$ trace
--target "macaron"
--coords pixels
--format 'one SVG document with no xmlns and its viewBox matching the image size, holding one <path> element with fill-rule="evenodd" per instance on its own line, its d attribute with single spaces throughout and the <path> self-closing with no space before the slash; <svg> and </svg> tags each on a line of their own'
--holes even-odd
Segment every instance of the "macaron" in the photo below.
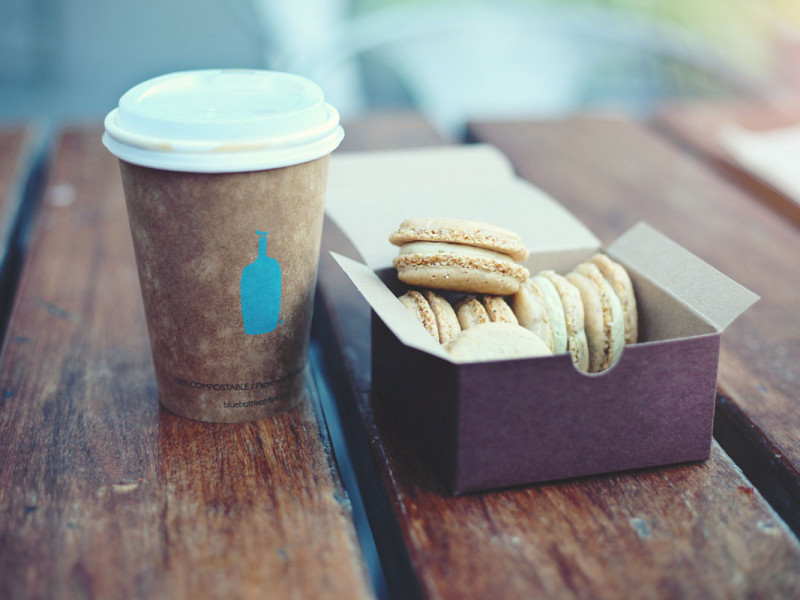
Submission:
<svg viewBox="0 0 800 600">
<path fill-rule="evenodd" d="M 481 302 L 475 296 L 468 296 L 459 302 L 455 308 L 458 320 L 462 330 L 466 330 L 478 324 L 490 322 L 489 315 Z"/>
<path fill-rule="evenodd" d="M 624 328 L 621 304 L 608 283 L 594 264 L 586 262 L 579 265 L 565 277 L 578 288 L 583 303 L 585 319 L 585 328 L 589 352 L 589 372 L 599 372 L 607 369 L 618 360 L 624 345 Z"/>
<path fill-rule="evenodd" d="M 414 290 L 410 290 L 398 298 L 399 300 L 435 339 L 439 340 L 439 333 L 435 315 L 427 299 L 418 291 Z"/>
<path fill-rule="evenodd" d="M 548 278 L 541 275 L 537 275 L 530 279 L 530 283 L 539 290 L 544 300 L 545 307 L 550 323 L 553 345 L 553 352 L 556 354 L 567 352 L 568 340 L 566 319 L 562 302 L 559 293 L 555 286 Z"/>
<path fill-rule="evenodd" d="M 567 333 L 567 349 L 572 356 L 574 364 L 583 371 L 588 371 L 589 365 L 589 355 L 588 344 L 584 326 L 584 312 L 582 300 L 579 290 L 563 276 L 551 270 L 545 270 L 539 274 L 548 279 L 555 287 L 558 292 L 564 311 Z"/>
<path fill-rule="evenodd" d="M 456 362 L 463 362 L 484 361 L 545 356 L 551 355 L 549 348 L 538 336 L 521 326 L 509 323 L 490 322 L 478 324 L 463 331 L 455 338 L 448 348 L 451 355 Z"/>
<path fill-rule="evenodd" d="M 576 272 L 583 275 L 597 286 L 603 318 L 604 330 L 604 355 L 599 370 L 604 370 L 612 366 L 620 359 L 625 343 L 624 311 L 620 300 L 610 283 L 604 276 L 595 263 L 585 262 L 575 268 Z M 587 311 L 586 302 L 584 302 L 585 313 Z"/>
<path fill-rule="evenodd" d="M 482 248 L 508 255 L 513 261 L 524 261 L 530 253 L 518 234 L 505 228 L 482 222 L 451 218 L 413 218 L 404 220 L 397 231 L 391 234 L 389 239 L 392 244 L 400 246 L 410 242 L 419 241 L 442 242 Z"/>
<path fill-rule="evenodd" d="M 512 309 L 518 320 L 519 324 L 540 337 L 547 344 L 551 351 L 555 351 L 552 329 L 543 294 L 530 278 L 522 283 L 519 290 L 512 298 Z M 566 334 L 563 339 L 566 341 Z M 563 309 L 558 308 L 563 313 Z"/>
<path fill-rule="evenodd" d="M 625 343 L 635 343 L 638 338 L 638 311 L 632 282 L 629 275 L 624 267 L 604 254 L 598 253 L 590 258 L 590 262 L 596 265 L 609 283 L 619 299 L 622 306 L 624 317 Z"/>
<path fill-rule="evenodd" d="M 519 324 L 518 320 L 510 306 L 503 297 L 497 296 L 483 296 L 483 305 L 491 322 L 499 322 L 510 323 L 515 325 Z"/>
<path fill-rule="evenodd" d="M 439 294 L 429 290 L 425 290 L 423 294 L 431 308 L 436 322 L 438 333 L 438 338 L 441 344 L 447 344 L 462 331 L 455 310 L 448 300 Z"/>
<path fill-rule="evenodd" d="M 429 288 L 498 295 L 513 294 L 518 290 L 520 283 L 529 277 L 529 272 L 524 266 L 515 262 L 506 254 L 483 248 L 453 243 L 416 241 L 404 244 L 393 261 L 400 280 L 409 285 Z"/>
</svg>

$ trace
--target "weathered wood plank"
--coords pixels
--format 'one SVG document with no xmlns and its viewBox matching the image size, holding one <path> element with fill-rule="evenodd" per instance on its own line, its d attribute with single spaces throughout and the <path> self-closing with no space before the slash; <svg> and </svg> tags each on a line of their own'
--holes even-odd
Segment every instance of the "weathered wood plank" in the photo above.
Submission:
<svg viewBox="0 0 800 600">
<path fill-rule="evenodd" d="M 8 314 L 10 309 L 21 259 L 20 235 L 24 216 L 26 216 L 25 195 L 28 185 L 28 178 L 35 175 L 37 129 L 33 126 L 7 126 L 0 129 L 0 340 L 2 339 Z"/>
<path fill-rule="evenodd" d="M 785 526 L 718 446 L 704 463 L 519 488 L 453 498 L 448 495 L 379 400 L 370 394 L 369 309 L 341 272 L 327 263 L 320 274 L 319 318 L 327 333 L 328 359 L 345 374 L 335 382 L 356 468 L 390 588 L 406 594 L 433 598 L 536 597 L 734 597 L 800 594 L 800 546 Z M 587 186 L 615 175 L 607 150 L 595 155 L 596 170 L 584 179 L 565 167 L 558 175 Z M 358 124 L 349 124 L 353 149 L 369 149 L 372 135 L 385 148 L 387 131 L 376 127 L 351 135 Z M 323 247 L 354 256 L 351 244 L 328 222 Z M 616 150 L 637 169 L 638 148 L 622 143 Z M 428 128 L 419 123 L 420 144 L 430 141 Z M 402 141 L 407 144 L 412 128 L 408 123 Z"/>
<path fill-rule="evenodd" d="M 379 434 L 374 425 L 368 400 L 361 393 L 369 390 L 371 357 L 369 307 L 328 253 L 334 251 L 347 256 L 357 257 L 357 252 L 333 222 L 325 217 L 315 313 L 315 327 L 328 367 L 329 382 L 335 394 L 343 431 L 380 557 L 385 578 L 392 596 L 396 598 L 415 598 L 424 596 L 416 570 L 411 562 L 403 523 L 396 518 L 397 501 L 391 491 L 391 471 L 387 471 Z M 407 148 L 438 145 L 445 143 L 433 127 L 414 114 L 374 115 L 344 124 L 345 138 L 338 152 Z"/>
<path fill-rule="evenodd" d="M 149 346 L 116 160 L 101 146 L 99 129 L 69 129 L 60 137 L 22 278 L 0 368 L 0 597 L 192 598 L 197 597 L 361 598 L 372 597 L 347 500 L 332 457 L 314 389 L 298 409 L 273 420 L 238 425 L 201 423 L 179 418 L 159 408 Z"/>
<path fill-rule="evenodd" d="M 739 187 L 744 189 L 787 219 L 800 226 L 800 205 L 767 182 L 741 167 L 725 150 L 719 140 L 719 134 L 723 127 L 732 124 L 754 131 L 762 131 L 800 124 L 800 105 L 796 102 L 776 102 L 770 103 L 739 102 L 726 105 L 708 102 L 678 104 L 666 107 L 655 117 L 654 124 L 656 128 L 681 145 L 710 163 Z"/>
<path fill-rule="evenodd" d="M 747 470 L 795 531 L 800 531 L 800 389 L 797 366 L 800 361 L 800 317 L 795 309 L 800 290 L 796 259 L 800 254 L 800 232 L 790 221 L 755 201 L 747 194 L 716 175 L 704 164 L 643 127 L 627 121 L 575 119 L 561 123 L 499 124 L 475 125 L 474 136 L 496 144 L 508 153 L 520 173 L 554 195 L 607 242 L 639 220 L 645 220 L 762 297 L 723 334 L 718 389 L 727 400 L 718 404 L 718 434 L 725 437 L 725 446 L 742 465 L 746 460 L 753 468 Z"/>
<path fill-rule="evenodd" d="M 440 144 L 444 141 L 441 136 L 431 125 L 420 120 L 418 116 L 413 113 L 405 112 L 369 113 L 359 118 L 356 122 L 344 123 L 345 137 L 338 150 L 340 152 L 367 150 L 377 150 L 407 148 Z"/>
<path fill-rule="evenodd" d="M 23 127 L 0 129 L 0 253 L 0 259 L 5 259 L 13 228 L 17 218 L 19 210 L 21 179 L 24 174 L 26 164 L 29 159 L 29 149 L 31 132 Z"/>
</svg>

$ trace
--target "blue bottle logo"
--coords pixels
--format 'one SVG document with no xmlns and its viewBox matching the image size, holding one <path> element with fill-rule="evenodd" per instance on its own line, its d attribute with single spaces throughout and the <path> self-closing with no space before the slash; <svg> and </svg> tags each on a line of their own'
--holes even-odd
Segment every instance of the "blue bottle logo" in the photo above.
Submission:
<svg viewBox="0 0 800 600">
<path fill-rule="evenodd" d="M 255 261 L 245 267 L 242 271 L 240 285 L 241 311 L 245 333 L 251 335 L 258 335 L 271 332 L 278 326 L 281 300 L 282 277 L 280 265 L 277 260 L 267 255 L 267 236 L 269 232 L 255 231 L 258 238 L 258 255 Z"/>
</svg>

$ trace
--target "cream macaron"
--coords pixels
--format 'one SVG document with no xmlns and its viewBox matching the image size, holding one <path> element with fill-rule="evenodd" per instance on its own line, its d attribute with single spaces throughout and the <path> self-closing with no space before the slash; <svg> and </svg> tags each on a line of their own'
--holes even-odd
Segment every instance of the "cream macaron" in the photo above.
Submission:
<svg viewBox="0 0 800 600">
<path fill-rule="evenodd" d="M 447 348 L 455 362 L 463 362 L 484 361 L 547 356 L 552 354 L 546 344 L 537 336 L 522 326 L 509 323 L 490 322 L 478 324 L 460 333 Z"/>
<path fill-rule="evenodd" d="M 458 320 L 462 330 L 466 330 L 478 324 L 490 322 L 489 315 L 480 300 L 473 296 L 468 296 L 460 301 L 456 306 L 456 312 Z"/>
<path fill-rule="evenodd" d="M 584 327 L 584 308 L 579 290 L 563 276 L 551 270 L 546 270 L 539 273 L 539 275 L 549 280 L 557 290 L 562 305 L 566 323 L 567 341 L 567 349 L 572 356 L 573 361 L 578 368 L 587 372 L 589 368 L 589 356 L 588 343 Z"/>
<path fill-rule="evenodd" d="M 563 353 L 568 351 L 568 340 L 566 318 L 560 295 L 554 284 L 546 277 L 541 275 L 537 275 L 531 278 L 530 282 L 541 294 L 544 301 L 545 307 L 550 323 L 550 328 L 553 344 L 553 350 L 555 354 Z"/>
<path fill-rule="evenodd" d="M 439 294 L 429 290 L 425 290 L 423 294 L 431 308 L 436 322 L 438 333 L 438 338 L 441 344 L 447 344 L 461 332 L 461 328 L 455 310 L 448 300 Z"/>
<path fill-rule="evenodd" d="M 483 297 L 482 302 L 485 309 L 491 322 L 500 322 L 509 323 L 517 325 L 519 324 L 518 320 L 512 309 L 504 298 L 499 296 L 487 296 Z"/>
<path fill-rule="evenodd" d="M 624 321 L 621 303 L 609 284 L 595 264 L 587 262 L 579 265 L 565 277 L 578 288 L 584 308 L 585 328 L 589 351 L 589 372 L 599 372 L 607 369 L 619 360 L 624 344 Z"/>
<path fill-rule="evenodd" d="M 512 298 L 512 309 L 517 318 L 520 325 L 528 329 L 541 338 L 547 344 L 551 351 L 555 352 L 555 346 L 550 316 L 548 312 L 543 293 L 533 280 L 529 279 L 522 283 L 518 292 Z M 562 313 L 562 324 L 566 332 L 566 326 L 563 317 L 563 309 L 559 306 L 558 310 Z M 566 333 L 564 333 L 564 346 L 561 351 L 566 351 Z"/>
<path fill-rule="evenodd" d="M 505 228 L 482 222 L 451 218 L 412 218 L 403 221 L 397 231 L 391 234 L 389 239 L 392 244 L 399 246 L 412 242 L 419 241 L 441 242 L 464 245 L 486 249 L 505 254 L 515 261 L 524 261 L 529 256 L 529 251 L 518 234 Z"/>
<path fill-rule="evenodd" d="M 433 310 L 428 301 L 421 292 L 414 290 L 408 290 L 405 294 L 401 295 L 398 299 L 411 313 L 435 339 L 439 340 L 439 333 L 438 328 Z"/>
<path fill-rule="evenodd" d="M 517 261 L 526 259 L 528 251 L 517 234 L 506 229 L 483 223 L 458 219 L 409 219 L 402 222 L 398 230 L 390 235 L 390 242 L 401 247 L 393 262 L 400 280 L 414 286 L 479 294 L 508 295 L 516 292 L 521 282 L 529 277 L 529 271 Z"/>
<path fill-rule="evenodd" d="M 511 260 L 508 256 L 486 249 L 447 243 L 433 242 L 412 242 L 402 246 L 397 257 L 393 261 L 400 280 L 409 285 L 445 290 L 500 295 L 508 295 L 516 292 L 521 282 L 528 278 L 529 272 L 525 267 Z"/>
<path fill-rule="evenodd" d="M 620 301 L 624 315 L 625 343 L 635 343 L 638 339 L 638 313 L 634 288 L 629 275 L 624 267 L 604 254 L 599 253 L 590 258 L 590 262 L 597 266 L 616 294 Z"/>
</svg>

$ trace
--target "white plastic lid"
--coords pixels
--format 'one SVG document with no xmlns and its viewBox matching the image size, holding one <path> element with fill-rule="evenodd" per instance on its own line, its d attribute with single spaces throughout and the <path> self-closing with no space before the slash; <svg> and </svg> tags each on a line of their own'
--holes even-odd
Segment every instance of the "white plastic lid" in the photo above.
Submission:
<svg viewBox="0 0 800 600">
<path fill-rule="evenodd" d="M 134 164 L 166 170 L 200 172 L 237 172 L 275 168 L 297 164 L 319 158 L 333 151 L 344 137 L 337 111 L 324 101 L 322 90 L 314 83 L 300 76 L 272 71 L 231 69 L 187 71 L 164 75 L 144 82 L 127 91 L 120 99 L 119 106 L 106 116 L 103 143 L 118 158 Z"/>
</svg>

